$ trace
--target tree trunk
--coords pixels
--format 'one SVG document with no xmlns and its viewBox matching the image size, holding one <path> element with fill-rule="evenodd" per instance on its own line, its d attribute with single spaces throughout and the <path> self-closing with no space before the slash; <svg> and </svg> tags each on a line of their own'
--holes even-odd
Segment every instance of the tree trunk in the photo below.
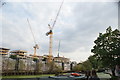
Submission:
<svg viewBox="0 0 120 80">
<path fill-rule="evenodd" d="M 112 76 L 115 76 L 115 68 L 112 68 L 111 70 L 112 72 Z"/>
</svg>

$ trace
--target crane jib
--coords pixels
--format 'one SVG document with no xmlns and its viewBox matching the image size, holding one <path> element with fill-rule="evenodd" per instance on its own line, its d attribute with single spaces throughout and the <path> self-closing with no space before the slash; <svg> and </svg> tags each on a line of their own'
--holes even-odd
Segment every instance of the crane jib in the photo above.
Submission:
<svg viewBox="0 0 120 80">
<path fill-rule="evenodd" d="M 57 14 L 53 23 L 52 28 L 53 29 L 55 25 L 60 12 L 61 8 L 63 4 L 64 0 L 63 0 L 61 4 Z"/>
</svg>

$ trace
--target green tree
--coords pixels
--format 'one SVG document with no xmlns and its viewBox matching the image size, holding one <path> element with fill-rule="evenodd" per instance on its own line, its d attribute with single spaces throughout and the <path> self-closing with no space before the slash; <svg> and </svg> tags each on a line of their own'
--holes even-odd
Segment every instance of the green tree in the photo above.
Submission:
<svg viewBox="0 0 120 80">
<path fill-rule="evenodd" d="M 83 66 L 82 63 L 80 63 L 78 64 L 73 67 L 73 71 L 78 72 L 84 70 L 85 70 L 84 64 Z"/>
<path fill-rule="evenodd" d="M 116 64 L 120 64 L 120 31 L 116 29 L 117 30 L 112 31 L 111 27 L 110 26 L 106 29 L 106 33 L 103 34 L 101 33 L 100 32 L 98 38 L 94 41 L 95 45 L 93 48 L 92 50 L 91 48 L 91 52 L 93 52 L 97 59 L 101 61 L 102 61 L 102 63 L 104 67 L 108 67 L 112 69 L 113 69 Z"/>
<path fill-rule="evenodd" d="M 84 70 L 91 70 L 92 69 L 92 65 L 89 60 L 87 60 L 83 62 L 82 65 L 84 66 Z"/>
<path fill-rule="evenodd" d="M 20 60 L 19 61 L 19 68 L 18 66 L 19 69 L 18 70 L 22 71 L 26 69 L 26 67 L 25 63 L 22 59 Z"/>
<path fill-rule="evenodd" d="M 77 65 L 73 67 L 73 71 L 77 71 L 78 72 L 84 70 L 91 70 L 92 68 L 92 66 L 89 60 L 87 60 L 83 62 L 78 64 Z"/>
<path fill-rule="evenodd" d="M 51 62 L 50 62 L 46 64 L 48 68 L 48 73 L 58 73 L 62 72 L 62 70 L 59 66 L 54 63 L 54 61 L 53 61 Z"/>
<path fill-rule="evenodd" d="M 96 56 L 92 55 L 93 56 L 89 56 L 88 60 L 90 61 L 92 68 L 97 69 L 99 69 L 103 67 L 101 63 L 102 62 L 98 60 Z"/>
<path fill-rule="evenodd" d="M 42 62 L 38 62 L 36 63 L 37 69 L 35 69 L 39 72 L 42 72 L 42 66 L 43 66 Z"/>
<path fill-rule="evenodd" d="M 12 59 L 16 59 L 17 57 L 17 55 L 10 55 L 11 60 Z"/>
</svg>

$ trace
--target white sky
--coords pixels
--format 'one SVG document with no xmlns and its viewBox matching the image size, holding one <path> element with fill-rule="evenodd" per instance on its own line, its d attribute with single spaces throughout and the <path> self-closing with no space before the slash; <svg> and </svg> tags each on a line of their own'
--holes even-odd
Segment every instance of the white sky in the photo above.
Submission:
<svg viewBox="0 0 120 80">
<path fill-rule="evenodd" d="M 78 61 L 76 62 L 84 61 L 92 54 L 91 50 L 94 45 L 94 41 L 97 37 L 100 31 L 101 32 L 105 32 L 105 30 L 108 26 L 112 26 L 113 30 L 114 29 L 118 28 L 118 3 L 112 0 L 104 0 L 97 2 L 96 0 L 92 0 L 92 3 L 87 0 L 83 0 L 79 1 L 79 0 L 73 2 L 72 0 L 70 1 L 66 0 L 63 5 L 59 16 L 53 31 L 54 32 L 53 39 L 53 56 L 57 56 L 58 43 L 61 39 L 60 56 L 64 56 L 71 59 L 73 61 Z M 53 2 L 36 1 L 38 0 L 32 1 L 25 1 L 19 0 L 18 2 L 15 0 L 14 1 L 8 0 L 6 4 L 1 8 L 0 9 L 0 20 L 2 21 L 0 24 L 0 30 L 2 33 L 0 36 L 2 36 L 0 40 L 1 40 L 0 43 L 2 47 L 6 47 L 11 49 L 12 50 L 20 49 L 25 50 L 29 51 L 28 52 L 27 54 L 33 54 L 33 51 L 34 41 L 30 30 L 26 19 L 29 18 L 30 23 L 32 27 L 33 32 L 35 36 L 36 41 L 40 47 L 39 51 L 38 49 L 36 54 L 41 55 L 48 54 L 49 42 L 49 37 L 45 35 L 49 30 L 47 25 L 50 23 L 51 25 L 57 13 L 59 7 L 61 3 L 61 0 L 57 0 L 59 1 L 55 3 L 54 0 L 49 0 Z"/>
</svg>

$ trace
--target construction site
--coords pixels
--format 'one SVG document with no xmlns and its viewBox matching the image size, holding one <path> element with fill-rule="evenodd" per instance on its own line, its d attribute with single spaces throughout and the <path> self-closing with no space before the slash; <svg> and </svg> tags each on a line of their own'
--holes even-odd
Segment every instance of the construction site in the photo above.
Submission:
<svg viewBox="0 0 120 80">
<path fill-rule="evenodd" d="M 12 50 L 11 52 L 10 48 L 2 47 L 0 47 L 0 56 L 2 60 L 1 69 L 2 75 L 6 76 L 7 75 L 29 75 L 36 74 L 47 73 L 45 74 L 59 72 L 71 71 L 73 68 L 77 63 L 75 62 L 70 61 L 70 59 L 65 57 L 61 57 L 59 53 L 60 47 L 60 40 L 58 46 L 58 51 L 57 56 L 54 57 L 53 54 L 53 29 L 55 25 L 60 12 L 61 8 L 63 4 L 63 0 L 59 8 L 56 16 L 54 20 L 52 25 L 50 24 L 48 24 L 49 30 L 46 34 L 46 36 L 49 36 L 49 50 L 48 55 L 45 55 L 41 56 L 37 55 L 37 51 L 39 48 L 39 44 L 38 46 L 36 39 L 35 40 L 34 30 L 33 32 L 31 24 L 30 22 L 28 18 L 27 17 L 27 22 L 33 38 L 34 44 L 33 48 L 34 52 L 33 54 L 29 54 L 28 55 L 29 51 L 21 50 Z M 4 5 L 3 3 L 1 7 Z"/>
<path fill-rule="evenodd" d="M 2 75 L 27 75 L 46 73 L 46 74 L 49 73 L 56 73 L 53 71 L 56 71 L 56 69 L 61 72 L 62 69 L 63 73 L 65 71 L 71 71 L 72 69 L 76 64 L 76 62 L 72 62 L 68 59 L 70 58 L 68 58 L 57 56 L 55 57 L 51 56 L 51 61 L 49 61 L 49 55 L 37 56 L 39 55 L 29 55 L 28 57 L 27 52 L 28 51 L 20 50 L 8 51 L 11 49 L 4 48 L 0 48 L 0 54 L 2 58 Z"/>
</svg>

